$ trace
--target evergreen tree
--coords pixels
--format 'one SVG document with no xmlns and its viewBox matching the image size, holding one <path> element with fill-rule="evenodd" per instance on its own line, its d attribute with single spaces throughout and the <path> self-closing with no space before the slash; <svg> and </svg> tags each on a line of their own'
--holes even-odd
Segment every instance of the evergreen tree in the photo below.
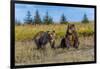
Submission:
<svg viewBox="0 0 100 69">
<path fill-rule="evenodd" d="M 82 23 L 89 23 L 89 22 L 88 18 L 86 14 L 84 14 L 83 18 Z"/>
<path fill-rule="evenodd" d="M 63 24 L 67 24 L 68 22 L 66 19 L 65 15 L 63 14 L 62 14 L 60 23 Z"/>
<path fill-rule="evenodd" d="M 53 22 L 52 18 L 48 15 L 48 13 L 47 11 L 43 21 L 44 24 L 52 24 Z"/>
<path fill-rule="evenodd" d="M 42 22 L 38 11 L 37 9 L 34 17 L 34 24 L 41 24 Z"/>
<path fill-rule="evenodd" d="M 54 23 L 52 18 L 50 16 L 49 18 L 48 24 L 49 22 L 49 24 L 53 24 Z"/>
<path fill-rule="evenodd" d="M 30 11 L 28 11 L 26 17 L 24 21 L 25 24 L 32 24 L 32 20 Z"/>
<path fill-rule="evenodd" d="M 48 13 L 47 11 L 43 21 L 44 24 L 48 24 L 49 18 Z"/>
</svg>

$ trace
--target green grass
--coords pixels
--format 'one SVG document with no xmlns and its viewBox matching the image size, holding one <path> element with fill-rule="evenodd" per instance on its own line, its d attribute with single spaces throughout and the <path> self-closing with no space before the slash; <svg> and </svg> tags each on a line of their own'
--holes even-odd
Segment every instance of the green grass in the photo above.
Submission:
<svg viewBox="0 0 100 69">
<path fill-rule="evenodd" d="M 48 31 L 49 30 L 50 31 L 55 30 L 57 35 L 57 37 L 61 37 L 64 36 L 67 28 L 67 25 L 63 24 L 57 24 L 53 25 L 31 25 L 19 26 L 15 26 L 15 38 L 17 41 L 20 40 L 28 40 L 32 39 L 37 32 L 42 31 Z M 77 23 L 75 25 L 79 36 L 89 36 L 94 34 L 94 23 L 85 24 Z"/>
</svg>

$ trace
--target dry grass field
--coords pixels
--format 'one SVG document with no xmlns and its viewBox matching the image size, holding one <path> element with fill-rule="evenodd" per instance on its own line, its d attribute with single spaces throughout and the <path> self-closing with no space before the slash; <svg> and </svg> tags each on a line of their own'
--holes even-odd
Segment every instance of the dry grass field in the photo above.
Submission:
<svg viewBox="0 0 100 69">
<path fill-rule="evenodd" d="M 37 49 L 35 44 L 34 41 L 32 41 L 33 36 L 38 32 L 40 31 L 55 30 L 57 34 L 58 39 L 57 37 L 56 41 L 56 46 L 57 48 L 60 44 L 61 39 L 64 35 L 66 31 L 67 25 L 34 25 L 36 26 L 32 25 L 18 26 L 15 27 L 15 40 L 16 38 L 15 45 L 15 63 L 16 65 L 20 65 L 37 64 L 57 63 L 74 62 L 78 62 L 89 61 L 93 61 L 94 59 L 94 36 L 93 38 L 94 34 L 94 23 L 90 23 L 92 24 L 76 24 L 77 31 L 79 35 L 79 38 L 80 44 L 78 49 L 76 49 L 72 47 L 69 49 L 64 48 L 66 49 L 59 48 L 53 49 L 51 49 L 51 48 L 49 44 L 49 42 L 44 49 L 40 49 L 40 50 Z"/>
</svg>

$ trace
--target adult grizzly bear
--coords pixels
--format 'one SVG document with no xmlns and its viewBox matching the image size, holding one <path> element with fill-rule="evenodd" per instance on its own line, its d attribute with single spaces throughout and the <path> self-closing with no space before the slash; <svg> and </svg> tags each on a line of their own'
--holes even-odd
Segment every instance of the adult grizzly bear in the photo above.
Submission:
<svg viewBox="0 0 100 69">
<path fill-rule="evenodd" d="M 72 46 L 75 48 L 78 48 L 79 44 L 79 41 L 76 29 L 74 24 L 68 24 L 68 26 L 65 37 L 63 38 L 62 38 L 61 42 L 61 46 L 62 48 L 67 47 L 68 48 Z"/>
<path fill-rule="evenodd" d="M 38 49 L 41 48 L 45 47 L 45 46 L 49 41 L 51 48 L 53 48 L 55 47 L 55 34 L 54 36 L 55 32 L 56 31 L 49 32 L 51 31 L 45 31 L 47 32 L 40 31 L 42 32 L 38 32 L 34 37 L 34 40 L 36 45 Z"/>
</svg>

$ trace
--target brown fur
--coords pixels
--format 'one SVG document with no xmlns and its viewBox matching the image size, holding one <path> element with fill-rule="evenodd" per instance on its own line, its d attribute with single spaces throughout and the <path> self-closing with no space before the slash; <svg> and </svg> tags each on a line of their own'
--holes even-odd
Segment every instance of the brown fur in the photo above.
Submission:
<svg viewBox="0 0 100 69">
<path fill-rule="evenodd" d="M 78 48 L 79 44 L 79 41 L 77 32 L 74 24 L 68 24 L 68 25 L 65 37 L 63 39 L 62 37 L 61 43 L 61 47 L 64 47 L 62 48 L 67 47 L 68 48 L 72 46 L 75 48 Z"/>
<path fill-rule="evenodd" d="M 41 31 L 39 32 L 34 36 L 34 40 L 38 49 L 39 48 L 45 47 L 45 46 L 49 41 L 51 48 L 55 48 L 55 31 L 49 32 L 51 31 L 47 31 L 45 32 Z"/>
</svg>

